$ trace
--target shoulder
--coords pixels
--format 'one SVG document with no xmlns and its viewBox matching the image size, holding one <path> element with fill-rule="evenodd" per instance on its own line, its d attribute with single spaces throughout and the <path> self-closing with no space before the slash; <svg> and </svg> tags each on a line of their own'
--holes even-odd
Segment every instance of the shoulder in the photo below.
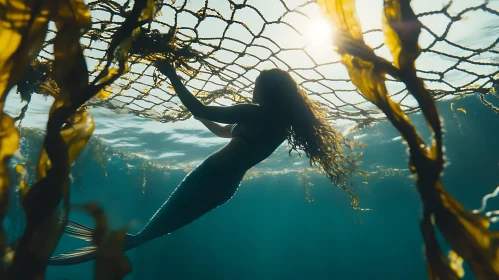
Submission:
<svg viewBox="0 0 499 280">
<path fill-rule="evenodd" d="M 261 110 L 261 109 L 260 105 L 251 103 L 242 103 L 233 105 L 235 107 L 246 110 Z"/>
<path fill-rule="evenodd" d="M 275 123 L 275 115 L 270 112 L 264 108 L 257 104 L 251 104 L 246 103 L 242 104 L 235 105 L 240 106 L 242 115 L 241 120 L 242 123 L 256 125 L 262 127 L 269 126 L 273 126 Z"/>
<path fill-rule="evenodd" d="M 256 118 L 258 118 L 264 115 L 264 111 L 259 105 L 255 104 L 245 103 L 241 103 L 243 104 L 237 104 L 233 106 L 238 109 L 237 110 L 241 112 L 241 113 L 244 117 L 244 119 L 249 120 Z"/>
</svg>

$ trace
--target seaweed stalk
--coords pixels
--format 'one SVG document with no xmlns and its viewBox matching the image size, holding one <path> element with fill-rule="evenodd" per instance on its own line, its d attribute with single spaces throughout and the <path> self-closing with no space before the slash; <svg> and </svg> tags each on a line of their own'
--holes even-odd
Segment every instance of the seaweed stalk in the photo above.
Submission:
<svg viewBox="0 0 499 280">
<path fill-rule="evenodd" d="M 3 228 L 3 220 L 5 216 L 9 205 L 8 200 L 9 193 L 10 175 L 7 168 L 10 159 L 18 147 L 19 139 L 19 134 L 14 126 L 14 122 L 12 118 L 3 112 L 6 98 L 12 86 L 16 84 L 19 79 L 26 70 L 41 48 L 48 27 L 49 15 L 53 1 L 38 1 L 2 0 L 0 3 L 2 10 L 2 17 L 0 17 L 0 41 L 3 45 L 3 49 L 0 55 L 0 256 L 3 260 L 7 250 L 6 237 Z M 4 279 L 8 277 L 6 267 L 3 263 L 0 266 L 0 278 Z"/>
<path fill-rule="evenodd" d="M 418 37 L 422 26 L 410 6 L 410 0 L 384 0 L 383 26 L 386 44 L 392 53 L 394 60 L 393 64 L 377 56 L 372 49 L 364 43 L 360 25 L 355 12 L 355 0 L 320 0 L 319 3 L 326 15 L 330 16 L 338 29 L 335 44 L 353 82 L 365 98 L 379 108 L 407 142 L 410 154 L 409 167 L 414 176 L 423 204 L 424 214 L 421 223 L 421 229 L 426 247 L 425 251 L 428 275 L 432 279 L 458 279 L 459 277 L 446 260 L 435 237 L 433 219 L 447 241 L 457 254 L 467 261 L 478 279 L 499 279 L 499 232 L 488 230 L 489 222 L 487 218 L 469 212 L 445 190 L 440 178 L 443 170 L 444 162 L 441 124 L 435 103 L 421 79 L 417 76 L 414 61 L 419 55 Z M 433 134 L 432 144 L 427 145 L 398 104 L 392 101 L 388 94 L 385 83 L 387 73 L 405 84 L 410 93 L 415 97 Z"/>
<path fill-rule="evenodd" d="M 54 60 L 51 75 L 60 90 L 54 95 L 55 100 L 50 110 L 43 150 L 39 157 L 36 183 L 22 196 L 22 203 L 26 214 L 27 226 L 15 249 L 13 260 L 8 266 L 0 266 L 0 275 L 2 279 L 43 279 L 46 265 L 64 230 L 69 210 L 70 170 L 72 164 L 89 139 L 94 129 L 93 120 L 82 105 L 125 72 L 127 68 L 128 51 L 138 27 L 152 18 L 154 3 L 150 0 L 136 1 L 132 15 L 127 18 L 124 24 L 114 37 L 108 53 L 110 54 L 109 62 L 98 79 L 89 85 L 88 71 L 79 38 L 90 28 L 91 20 L 88 8 L 82 0 L 66 0 L 62 1 L 48 0 L 46 1 L 6 1 L 0 2 L 5 11 L 0 34 L 2 42 L 9 42 L 7 49 L 0 57 L 0 75 L 1 108 L 10 89 L 24 73 L 39 51 L 46 33 L 49 20 L 54 20 L 58 31 L 54 41 Z M 8 160 L 17 149 L 19 137 L 12 119 L 2 112 L 0 116 L 1 133 L 0 138 L 0 203 L 0 223 L 8 208 L 9 177 L 7 167 Z M 114 257 L 123 255 L 122 239 L 117 232 L 109 241 L 114 245 L 106 250 L 112 252 Z M 119 270 L 115 267 L 108 268 L 101 265 L 98 275 L 114 275 L 113 279 L 121 279 L 130 270 Z M 6 249 L 5 235 L 0 227 L 0 255 L 5 257 Z M 109 71 L 110 64 L 116 57 L 119 64 L 119 71 Z"/>
</svg>

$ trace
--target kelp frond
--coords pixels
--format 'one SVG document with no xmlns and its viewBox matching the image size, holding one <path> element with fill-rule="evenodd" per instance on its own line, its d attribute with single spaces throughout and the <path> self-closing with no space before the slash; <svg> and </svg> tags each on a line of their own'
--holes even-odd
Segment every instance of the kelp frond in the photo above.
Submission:
<svg viewBox="0 0 499 280">
<path fill-rule="evenodd" d="M 337 28 L 336 48 L 352 80 L 364 97 L 379 108 L 407 142 L 410 154 L 409 167 L 414 176 L 423 204 L 423 217 L 420 225 L 426 247 L 425 251 L 428 275 L 432 279 L 459 279 L 462 274 L 455 270 L 457 266 L 451 266 L 443 254 L 436 238 L 434 224 L 436 225 L 456 254 L 467 262 L 477 279 L 499 279 L 499 232 L 488 229 L 489 223 L 487 218 L 468 211 L 446 191 L 441 181 L 441 176 L 444 166 L 442 127 L 435 102 L 423 82 L 417 75 L 414 63 L 421 51 L 417 42 L 422 26 L 412 9 L 409 0 L 384 0 L 383 26 L 385 41 L 393 57 L 393 64 L 377 56 L 371 48 L 365 44 L 355 9 L 355 0 L 320 0 L 319 3 L 325 14 L 333 20 Z M 433 135 L 431 143 L 426 144 L 398 103 L 391 100 L 385 84 L 387 74 L 403 82 L 411 94 L 417 101 Z"/>
<path fill-rule="evenodd" d="M 31 92 L 36 90 L 49 92 L 55 99 L 49 113 L 44 148 L 39 157 L 37 169 L 37 180 L 33 185 L 23 191 L 22 204 L 26 215 L 26 229 L 14 248 L 7 248 L 5 233 L 0 229 L 0 256 L 8 262 L 0 267 L 0 279 L 44 279 L 45 268 L 64 230 L 67 220 L 70 202 L 70 167 L 89 139 L 94 129 L 93 119 L 82 105 L 126 72 L 128 55 L 131 43 L 140 31 L 140 26 L 152 19 L 154 8 L 154 1 L 135 1 L 134 8 L 122 26 L 118 29 L 113 37 L 113 43 L 107 53 L 107 64 L 94 80 L 89 83 L 89 74 L 80 41 L 81 36 L 87 32 L 91 25 L 90 12 L 82 0 L 53 1 L 55 0 L 21 1 L 0 1 L 3 13 L 0 22 L 0 41 L 7 43 L 0 57 L 0 129 L 0 226 L 8 207 L 9 182 L 8 161 L 17 149 L 20 136 L 14 126 L 14 120 L 3 112 L 5 99 L 12 86 L 17 85 L 23 99 L 29 101 Z M 54 21 L 57 28 L 57 34 L 53 40 L 54 48 L 54 59 L 51 64 L 35 60 L 47 33 L 49 21 Z M 112 254 L 113 259 L 123 258 L 123 248 L 124 234 L 117 232 L 106 241 L 96 243 L 99 253 L 101 249 L 103 254 Z M 97 271 L 96 275 L 98 279 L 121 279 L 131 269 L 122 269 L 117 266 L 108 266 L 110 260 L 101 258 L 97 262 Z M 110 70 L 111 63 L 117 63 L 119 68 L 115 71 Z M 102 221 L 103 214 L 93 215 Z M 98 228 L 105 227 L 101 221 Z"/>
</svg>

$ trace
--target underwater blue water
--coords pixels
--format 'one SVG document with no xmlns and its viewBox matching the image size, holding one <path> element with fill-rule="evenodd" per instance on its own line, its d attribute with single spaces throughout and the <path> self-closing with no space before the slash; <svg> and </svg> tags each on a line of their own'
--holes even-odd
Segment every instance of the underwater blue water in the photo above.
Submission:
<svg viewBox="0 0 499 280">
<path fill-rule="evenodd" d="M 359 197 L 361 207 L 372 208 L 371 212 L 352 210 L 347 194 L 332 186 L 326 178 L 309 172 L 310 180 L 314 185 L 310 190 L 312 202 L 308 202 L 304 186 L 298 182 L 301 175 L 295 170 L 305 170 L 307 163 L 296 156 L 290 159 L 285 146 L 265 162 L 254 168 L 259 172 L 243 182 L 235 196 L 226 204 L 171 235 L 157 239 L 126 253 L 133 265 L 133 271 L 126 279 L 383 279 L 427 279 L 419 221 L 421 214 L 420 200 L 407 167 L 407 148 L 393 127 L 389 123 L 383 122 L 354 134 L 358 140 L 369 145 L 364 150 L 363 168 L 373 171 L 378 170 L 365 184 L 357 184 L 354 188 Z M 192 166 L 223 145 L 226 140 L 214 139 L 194 121 L 172 124 L 158 124 L 134 117 L 122 116 L 102 110 L 94 110 L 97 125 L 96 136 L 81 155 L 73 169 L 72 204 L 95 201 L 102 205 L 113 228 L 126 226 L 132 234 L 139 231 L 167 198 Z M 499 132 L 499 116 L 481 104 L 477 96 L 472 96 L 458 100 L 437 102 L 444 122 L 446 156 L 448 163 L 443 178 L 444 186 L 468 209 L 479 209 L 483 195 L 493 191 L 499 184 Z M 93 262 L 67 267 L 48 267 L 47 280 L 70 280 L 92 279 Z M 18 204 L 12 203 L 7 226 L 11 240 L 22 232 L 22 211 Z M 21 153 L 30 158 L 36 158 L 42 137 L 30 135 L 23 140 Z M 64 252 L 85 245 L 83 241 L 63 237 L 55 253 Z M 76 210 L 71 212 L 70 219 L 92 227 L 93 221 L 89 216 Z M 431 137 L 420 115 L 411 116 L 426 140 Z M 499 199 L 491 199 L 488 209 L 499 209 Z M 103 155 L 107 162 L 101 166 L 95 155 Z M 382 170 L 403 170 L 382 176 Z M 455 108 L 464 108 L 466 113 L 451 109 L 451 102 Z M 467 269 L 465 279 L 474 279 Z"/>
</svg>

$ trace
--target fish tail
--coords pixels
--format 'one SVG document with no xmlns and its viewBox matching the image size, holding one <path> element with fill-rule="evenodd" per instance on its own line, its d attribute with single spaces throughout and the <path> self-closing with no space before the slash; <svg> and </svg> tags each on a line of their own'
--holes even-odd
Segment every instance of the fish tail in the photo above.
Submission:
<svg viewBox="0 0 499 280">
<path fill-rule="evenodd" d="M 78 264 L 90 261 L 96 258 L 97 252 L 97 247 L 93 245 L 85 246 L 72 251 L 55 256 L 51 257 L 48 264 L 54 266 L 66 266 L 71 265 Z M 78 223 L 73 222 L 69 221 L 64 231 L 68 235 L 80 239 L 87 241 L 92 241 L 94 229 L 85 226 Z M 127 233 L 127 240 L 134 236 Z M 125 250 L 131 249 L 126 246 L 125 246 Z"/>
</svg>

